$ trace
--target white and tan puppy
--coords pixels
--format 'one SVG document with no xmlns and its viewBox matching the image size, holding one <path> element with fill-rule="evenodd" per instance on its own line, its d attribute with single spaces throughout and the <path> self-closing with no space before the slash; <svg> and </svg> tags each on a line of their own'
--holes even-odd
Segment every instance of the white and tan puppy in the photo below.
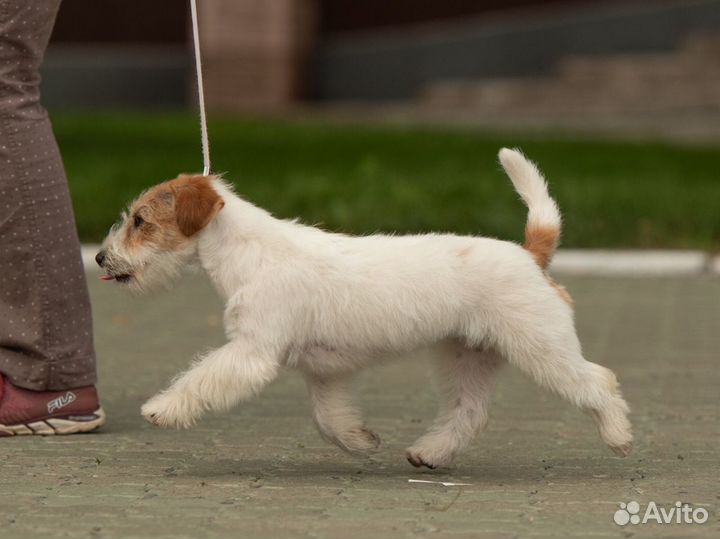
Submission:
<svg viewBox="0 0 720 539">
<path fill-rule="evenodd" d="M 590 413 L 604 441 L 620 456 L 629 453 L 632 438 L 627 407 L 612 371 L 584 359 L 574 326 L 571 300 L 563 288 L 553 282 L 545 271 L 558 244 L 562 219 L 538 169 L 518 151 L 502 149 L 499 160 L 529 209 L 524 246 L 488 238 L 440 234 L 352 237 L 278 219 L 237 196 L 229 186 L 217 177 L 183 175 L 145 191 L 109 234 L 97 259 L 106 276 L 138 291 L 172 280 L 186 265 L 198 260 L 226 303 L 224 321 L 228 343 L 202 357 L 141 408 L 145 419 L 161 427 L 190 427 L 206 410 L 225 410 L 256 395 L 277 376 L 281 366 L 297 368 L 306 379 L 312 402 L 314 419 L 322 436 L 350 453 L 364 454 L 378 448 L 379 437 L 366 427 L 359 411 L 351 403 L 349 385 L 354 372 L 384 358 L 429 347 L 434 352 L 441 395 L 440 412 L 431 428 L 406 451 L 412 465 L 434 467 L 450 463 L 487 422 L 490 395 L 497 369 L 506 362 L 516 366 L 540 384 Z"/>
</svg>

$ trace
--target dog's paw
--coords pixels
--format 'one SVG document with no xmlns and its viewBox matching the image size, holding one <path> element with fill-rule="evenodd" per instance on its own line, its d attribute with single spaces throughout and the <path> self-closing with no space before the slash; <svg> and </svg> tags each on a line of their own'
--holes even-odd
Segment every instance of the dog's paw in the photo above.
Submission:
<svg viewBox="0 0 720 539">
<path fill-rule="evenodd" d="M 409 463 L 416 468 L 425 467 L 432 469 L 450 464 L 452 462 L 453 456 L 444 454 L 440 452 L 429 450 L 426 448 L 419 448 L 414 446 L 406 450 L 405 455 Z"/>
<path fill-rule="evenodd" d="M 380 437 L 373 431 L 364 427 L 353 429 L 344 432 L 336 436 L 334 441 L 343 449 L 351 454 L 360 455 L 366 455 L 374 453 L 379 449 L 381 442 Z"/>
<path fill-rule="evenodd" d="M 631 453 L 633 446 L 632 442 L 627 443 L 620 446 L 610 446 L 611 450 L 619 457 L 627 457 Z"/>
<path fill-rule="evenodd" d="M 156 426 L 164 428 L 189 428 L 194 424 L 199 414 L 196 409 L 189 400 L 181 395 L 169 391 L 157 394 L 145 403 L 141 408 L 141 414 L 148 422 Z"/>
</svg>

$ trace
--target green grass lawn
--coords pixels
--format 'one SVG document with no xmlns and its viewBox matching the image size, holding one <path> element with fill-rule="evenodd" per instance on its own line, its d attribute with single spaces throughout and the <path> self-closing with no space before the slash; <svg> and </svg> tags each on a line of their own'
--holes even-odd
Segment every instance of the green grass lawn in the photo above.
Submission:
<svg viewBox="0 0 720 539">
<path fill-rule="evenodd" d="M 720 245 L 720 147 L 695 147 L 556 136 L 543 137 L 443 130 L 339 125 L 318 122 L 262 121 L 215 117 L 210 122 L 211 149 L 215 171 L 224 171 L 242 196 L 284 218 L 296 217 L 332 230 L 352 233 L 442 231 L 485 235 L 517 240 L 521 238 L 526 212 L 495 160 L 500 146 L 518 146 L 539 163 L 562 210 L 565 221 L 563 245 L 570 247 L 648 248 L 652 247 L 718 249 Z M 144 188 L 182 172 L 202 169 L 197 122 L 194 114 L 65 114 L 51 115 L 68 173 L 82 241 L 99 241 L 124 205 Z"/>
</svg>

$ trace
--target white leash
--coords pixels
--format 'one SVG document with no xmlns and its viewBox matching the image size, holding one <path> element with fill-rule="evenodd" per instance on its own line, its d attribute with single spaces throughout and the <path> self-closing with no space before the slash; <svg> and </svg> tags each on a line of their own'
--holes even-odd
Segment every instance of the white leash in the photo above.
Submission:
<svg viewBox="0 0 720 539">
<path fill-rule="evenodd" d="M 196 74 L 200 116 L 201 138 L 204 170 L 203 168 L 203 175 L 209 175 L 211 168 L 209 145 L 209 141 L 205 105 L 202 69 L 198 24 L 197 7 L 196 0 L 190 0 L 191 8 Z"/>
</svg>

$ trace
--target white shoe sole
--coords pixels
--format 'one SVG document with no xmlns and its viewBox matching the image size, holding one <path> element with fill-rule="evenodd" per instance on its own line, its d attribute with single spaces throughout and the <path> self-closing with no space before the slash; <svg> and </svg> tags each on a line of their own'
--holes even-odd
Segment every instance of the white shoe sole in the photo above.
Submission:
<svg viewBox="0 0 720 539">
<path fill-rule="evenodd" d="M 4 425 L 0 424 L 0 436 L 33 435 L 64 435 L 89 432 L 103 426 L 107 418 L 104 411 L 101 407 L 91 414 L 94 418 L 80 419 L 79 414 L 77 419 L 67 418 L 51 418 L 40 421 L 25 424 L 9 425 Z"/>
</svg>

